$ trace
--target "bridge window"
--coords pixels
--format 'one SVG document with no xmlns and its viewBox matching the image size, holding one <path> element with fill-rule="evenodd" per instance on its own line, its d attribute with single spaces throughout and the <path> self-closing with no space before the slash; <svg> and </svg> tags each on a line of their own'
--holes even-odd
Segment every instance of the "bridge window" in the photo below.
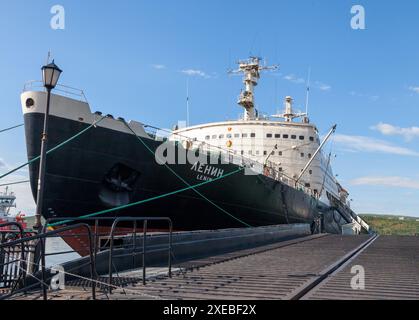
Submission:
<svg viewBox="0 0 419 320">
<path fill-rule="evenodd" d="M 213 135 L 212 138 L 213 139 L 217 139 L 217 135 Z"/>
<path fill-rule="evenodd" d="M 311 170 L 309 170 L 309 174 L 312 175 L 313 173 L 313 171 Z"/>
<path fill-rule="evenodd" d="M 289 135 L 288 134 L 284 134 L 283 137 L 283 139 L 288 139 L 289 137 Z"/>
<path fill-rule="evenodd" d="M 264 155 L 266 156 L 267 155 L 267 151 L 264 151 Z"/>
<path fill-rule="evenodd" d="M 299 136 L 299 138 L 300 140 L 304 140 L 306 138 L 303 136 Z"/>
<path fill-rule="evenodd" d="M 311 159 L 312 158 L 312 154 L 308 154 L 308 158 Z"/>
<path fill-rule="evenodd" d="M 282 136 L 279 134 L 275 134 L 275 138 L 278 139 Z"/>
<path fill-rule="evenodd" d="M 244 155 L 244 151 L 242 149 L 241 154 L 242 155 Z"/>
<path fill-rule="evenodd" d="M 206 140 L 210 140 L 210 136 L 206 136 L 205 138 Z"/>
<path fill-rule="evenodd" d="M 247 138 L 248 136 L 248 134 L 244 134 L 243 133 L 242 138 Z"/>
<path fill-rule="evenodd" d="M 281 167 L 277 169 L 279 170 L 277 171 L 282 172 L 283 170 L 283 168 Z"/>
<path fill-rule="evenodd" d="M 272 138 L 274 136 L 271 134 L 267 134 L 267 138 Z"/>
<path fill-rule="evenodd" d="M 297 136 L 296 135 L 292 135 L 291 138 L 291 139 L 295 139 L 293 140 L 297 139 Z"/>
<path fill-rule="evenodd" d="M 240 138 L 240 134 L 236 134 L 235 133 L 234 138 Z"/>
<path fill-rule="evenodd" d="M 312 142 L 314 142 L 314 137 L 311 137 L 308 139 Z"/>
<path fill-rule="evenodd" d="M 301 157 L 304 157 L 306 155 L 303 153 L 301 153 Z"/>
<path fill-rule="evenodd" d="M 278 153 L 279 156 L 282 156 L 283 154 L 282 150 L 281 152 L 280 150 Z"/>
<path fill-rule="evenodd" d="M 255 133 L 251 133 L 251 138 L 255 138 L 256 136 L 256 134 Z"/>
<path fill-rule="evenodd" d="M 219 138 L 220 139 L 224 139 L 224 135 L 220 135 Z"/>
</svg>

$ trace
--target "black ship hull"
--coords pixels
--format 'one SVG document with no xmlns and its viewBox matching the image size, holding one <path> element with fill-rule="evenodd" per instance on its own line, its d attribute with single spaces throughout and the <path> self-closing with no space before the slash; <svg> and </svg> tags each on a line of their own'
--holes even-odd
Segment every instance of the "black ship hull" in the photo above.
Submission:
<svg viewBox="0 0 419 320">
<path fill-rule="evenodd" d="M 47 162 L 43 218 L 78 217 L 163 195 L 183 189 L 189 185 L 196 185 L 206 180 L 237 171 L 239 165 L 229 164 L 221 164 L 213 165 L 207 170 L 188 164 L 169 165 L 176 175 L 165 166 L 157 163 L 152 152 L 163 142 L 145 138 L 146 147 L 134 135 L 98 126 L 91 129 L 76 139 L 48 155 Z M 181 231 L 235 228 L 295 223 L 309 223 L 315 232 L 315 222 L 321 214 L 323 218 L 323 231 L 340 234 L 342 225 L 352 222 L 350 212 L 345 212 L 326 206 L 310 195 L 263 175 L 247 175 L 242 171 L 235 174 L 196 188 L 206 199 L 191 189 L 135 206 L 105 214 L 100 216 L 125 217 L 171 217 L 174 229 Z M 50 115 L 48 149 L 50 149 L 89 126 L 84 123 Z M 29 161 L 40 154 L 40 139 L 42 131 L 44 114 L 38 113 L 27 113 L 25 117 L 25 128 Z M 29 168 L 32 192 L 36 200 L 39 162 L 34 162 Z"/>
</svg>

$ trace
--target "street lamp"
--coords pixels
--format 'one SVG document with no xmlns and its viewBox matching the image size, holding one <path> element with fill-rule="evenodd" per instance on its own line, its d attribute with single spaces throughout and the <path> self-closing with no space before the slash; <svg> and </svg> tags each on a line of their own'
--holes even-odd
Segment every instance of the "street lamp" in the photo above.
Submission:
<svg viewBox="0 0 419 320">
<path fill-rule="evenodd" d="M 41 218 L 43 207 L 43 197 L 45 177 L 46 162 L 47 146 L 48 123 L 49 117 L 50 103 L 51 91 L 55 88 L 57 84 L 62 71 L 54 62 L 54 59 L 53 62 L 47 65 L 42 67 L 43 79 L 43 84 L 47 91 L 47 101 L 46 110 L 44 118 L 44 125 L 42 137 L 40 160 L 38 185 L 37 196 L 36 219 L 34 229 L 40 230 L 42 227 Z"/>
</svg>

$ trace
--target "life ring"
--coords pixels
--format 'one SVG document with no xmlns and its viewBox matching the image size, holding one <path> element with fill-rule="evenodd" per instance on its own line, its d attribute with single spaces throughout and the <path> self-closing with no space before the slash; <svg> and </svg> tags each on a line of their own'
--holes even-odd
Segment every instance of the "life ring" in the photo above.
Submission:
<svg viewBox="0 0 419 320">
<path fill-rule="evenodd" d="M 233 146 L 233 143 L 230 139 L 227 143 L 227 147 L 230 148 Z"/>
</svg>

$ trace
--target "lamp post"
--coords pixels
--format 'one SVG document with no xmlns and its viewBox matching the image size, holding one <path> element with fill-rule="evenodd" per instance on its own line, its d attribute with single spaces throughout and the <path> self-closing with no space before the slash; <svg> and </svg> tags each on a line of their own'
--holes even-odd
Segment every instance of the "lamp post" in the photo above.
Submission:
<svg viewBox="0 0 419 320">
<path fill-rule="evenodd" d="M 36 219 L 34 229 L 39 230 L 42 228 L 41 217 L 43 209 L 43 197 L 45 177 L 46 162 L 47 148 L 48 136 L 47 138 L 48 130 L 48 125 L 50 105 L 51 91 L 55 88 L 57 84 L 62 71 L 54 62 L 54 59 L 51 63 L 42 67 L 43 79 L 43 84 L 47 91 L 47 101 L 46 110 L 44 118 L 44 125 L 42 137 L 41 148 L 39 171 L 38 187 L 37 194 Z"/>
</svg>

